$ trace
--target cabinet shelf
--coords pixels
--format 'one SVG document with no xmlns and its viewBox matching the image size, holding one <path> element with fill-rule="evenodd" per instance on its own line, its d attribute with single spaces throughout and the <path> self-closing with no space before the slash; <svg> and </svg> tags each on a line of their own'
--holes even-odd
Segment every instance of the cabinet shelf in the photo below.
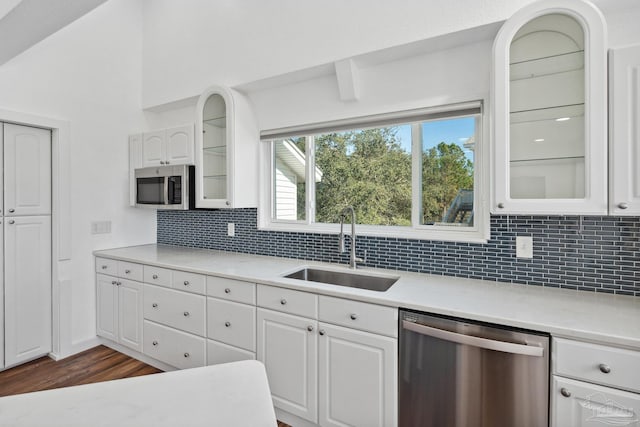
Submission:
<svg viewBox="0 0 640 427">
<path fill-rule="evenodd" d="M 227 121 L 226 116 L 222 116 L 220 117 L 216 117 L 208 119 L 203 120 L 204 123 L 208 125 L 220 128 L 226 128 L 226 125 Z"/>
<path fill-rule="evenodd" d="M 532 162 L 548 162 L 564 160 L 584 160 L 585 156 L 565 156 L 563 157 L 536 158 L 526 159 L 510 160 L 510 164 L 518 164 Z"/>
<path fill-rule="evenodd" d="M 514 111 L 510 112 L 510 123 L 512 124 L 535 122 L 539 121 L 556 120 L 562 118 L 584 117 L 585 105 L 583 102 L 578 104 L 574 104 L 548 107 L 528 110 Z"/>
<path fill-rule="evenodd" d="M 510 64 L 510 81 L 529 79 L 580 70 L 584 69 L 584 50 L 569 52 L 564 54 L 548 56 Z"/>
<path fill-rule="evenodd" d="M 227 178 L 227 174 L 223 174 L 219 175 L 207 175 L 203 176 L 204 179 L 211 180 L 223 180 Z"/>
<path fill-rule="evenodd" d="M 202 150 L 205 154 L 222 155 L 226 154 L 227 149 L 226 145 L 222 146 L 206 147 Z"/>
</svg>

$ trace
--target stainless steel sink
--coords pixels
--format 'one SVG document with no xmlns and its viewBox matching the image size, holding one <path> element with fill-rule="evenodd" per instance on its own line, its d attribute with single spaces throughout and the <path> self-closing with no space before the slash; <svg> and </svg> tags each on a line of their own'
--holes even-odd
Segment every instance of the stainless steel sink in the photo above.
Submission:
<svg viewBox="0 0 640 427">
<path fill-rule="evenodd" d="M 400 277 L 395 277 L 375 276 L 364 274 L 312 268 L 304 268 L 284 276 L 284 277 L 289 278 L 307 281 L 316 282 L 369 290 L 383 292 L 389 289 Z"/>
</svg>

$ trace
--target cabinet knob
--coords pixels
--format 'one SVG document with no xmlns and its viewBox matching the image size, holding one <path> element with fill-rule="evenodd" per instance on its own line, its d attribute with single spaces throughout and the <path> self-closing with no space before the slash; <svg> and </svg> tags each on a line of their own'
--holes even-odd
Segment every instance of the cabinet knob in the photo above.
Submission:
<svg viewBox="0 0 640 427">
<path fill-rule="evenodd" d="M 158 304 L 157 303 L 153 303 L 152 306 L 153 308 L 157 308 L 158 306 Z"/>
<path fill-rule="evenodd" d="M 281 305 L 286 305 L 287 302 L 286 299 L 281 299 L 280 301 Z"/>
<path fill-rule="evenodd" d="M 154 279 L 158 279 L 158 275 L 156 274 L 155 274 L 151 277 Z"/>
<path fill-rule="evenodd" d="M 190 315 L 191 314 L 187 311 L 186 311 L 182 314 L 186 317 L 189 317 Z"/>
<path fill-rule="evenodd" d="M 117 281 L 116 284 L 118 286 L 120 286 L 122 283 L 119 281 Z"/>
<path fill-rule="evenodd" d="M 228 206 L 231 204 L 229 203 L 231 202 L 227 201 L 224 203 Z"/>
<path fill-rule="evenodd" d="M 308 325 L 310 326 L 307 326 L 307 330 L 310 332 L 314 331 L 312 330 L 314 329 L 312 325 Z"/>
<path fill-rule="evenodd" d="M 562 395 L 562 396 L 567 397 L 567 398 L 571 396 L 571 392 L 566 388 L 562 387 L 560 391 Z"/>
<path fill-rule="evenodd" d="M 184 281 L 184 286 L 189 286 L 190 284 L 190 282 L 188 281 Z"/>
<path fill-rule="evenodd" d="M 111 285 L 115 285 L 118 283 L 115 281 L 110 282 L 113 284 Z"/>
<path fill-rule="evenodd" d="M 128 269 L 126 271 L 125 269 L 125 274 L 130 274 L 131 271 Z"/>
<path fill-rule="evenodd" d="M 166 166 L 167 165 L 171 163 L 169 161 L 165 161 Z"/>
<path fill-rule="evenodd" d="M 153 346 L 157 346 L 158 345 L 158 341 L 155 341 L 155 339 L 152 343 Z"/>
<path fill-rule="evenodd" d="M 230 288 L 225 288 L 224 292 L 227 294 L 229 294 L 231 292 Z"/>
<path fill-rule="evenodd" d="M 107 269 L 107 265 L 102 265 L 101 268 L 104 269 L 102 270 Z"/>
<path fill-rule="evenodd" d="M 16 210 L 12 208 L 8 210 L 10 213 L 14 213 L 15 211 Z"/>
<path fill-rule="evenodd" d="M 16 222 L 13 220 L 9 220 L 8 222 L 9 224 L 13 224 Z"/>
<path fill-rule="evenodd" d="M 230 327 L 231 325 L 231 323 L 227 321 L 227 322 L 224 323 L 225 327 Z"/>
<path fill-rule="evenodd" d="M 325 335 L 325 330 L 321 329 L 320 328 L 319 333 L 322 337 L 323 336 Z"/>
<path fill-rule="evenodd" d="M 357 314 L 354 313 L 350 314 L 351 321 L 352 320 L 356 320 L 357 318 Z"/>
<path fill-rule="evenodd" d="M 501 209 L 504 208 L 504 203 L 501 202 L 497 204 L 497 207 Z"/>
<path fill-rule="evenodd" d="M 191 355 L 187 352 L 185 352 L 184 355 L 185 358 L 189 358 L 190 356 Z"/>
<path fill-rule="evenodd" d="M 165 162 L 164 161 L 160 161 L 160 163 L 162 166 Z"/>
<path fill-rule="evenodd" d="M 603 363 L 599 365 L 599 367 L 600 371 L 605 374 L 609 374 L 611 371 L 611 369 L 609 365 Z"/>
<path fill-rule="evenodd" d="M 618 204 L 618 208 L 624 210 L 628 208 L 628 203 L 624 202 L 622 202 Z"/>
</svg>

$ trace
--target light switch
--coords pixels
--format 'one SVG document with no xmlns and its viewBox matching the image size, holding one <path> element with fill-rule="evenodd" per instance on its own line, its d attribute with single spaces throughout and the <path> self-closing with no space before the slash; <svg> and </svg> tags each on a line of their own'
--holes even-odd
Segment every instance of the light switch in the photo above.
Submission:
<svg viewBox="0 0 640 427">
<path fill-rule="evenodd" d="M 227 233 L 229 237 L 234 237 L 235 235 L 235 224 L 233 223 L 228 223 L 227 226 Z"/>
<path fill-rule="evenodd" d="M 533 259 L 533 241 L 531 236 L 516 236 L 516 257 L 518 258 Z"/>
</svg>

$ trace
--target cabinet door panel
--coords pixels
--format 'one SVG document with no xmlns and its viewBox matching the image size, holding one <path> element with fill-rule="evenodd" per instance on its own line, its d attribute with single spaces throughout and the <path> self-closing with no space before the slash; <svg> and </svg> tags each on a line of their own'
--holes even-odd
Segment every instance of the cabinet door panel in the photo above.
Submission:
<svg viewBox="0 0 640 427">
<path fill-rule="evenodd" d="M 395 426 L 397 422 L 396 396 L 397 368 L 396 350 L 397 340 L 390 338 L 336 326 L 320 323 L 319 327 L 321 334 L 319 345 L 319 423 L 323 426 Z"/>
<path fill-rule="evenodd" d="M 276 407 L 315 423 L 317 418 L 317 321 L 263 309 L 258 309 L 258 345 L 257 358 L 265 364 L 274 403 Z"/>
<path fill-rule="evenodd" d="M 46 215 L 51 213 L 51 131 L 42 129 L 8 124 L 4 124 L 4 199 L 5 215 Z"/>
<path fill-rule="evenodd" d="M 116 283 L 117 278 L 100 274 L 97 274 L 96 278 L 97 308 L 97 318 L 96 331 L 98 335 L 111 340 L 117 342 L 118 332 L 118 295 Z"/>
<path fill-rule="evenodd" d="M 50 217 L 45 216 L 5 218 L 5 350 L 6 366 L 12 365 L 49 353 L 51 349 L 51 230 Z"/>
<path fill-rule="evenodd" d="M 256 356 L 254 352 L 250 352 L 242 349 L 225 344 L 217 341 L 207 340 L 207 365 L 211 365 L 246 360 L 255 360 Z"/>
<path fill-rule="evenodd" d="M 187 125 L 166 130 L 166 156 L 165 160 L 170 164 L 194 164 L 193 153 L 194 144 L 193 141 L 193 125 Z"/>
<path fill-rule="evenodd" d="M 640 417 L 640 395 L 578 381 L 571 380 L 560 377 L 554 376 L 551 394 L 551 427 L 584 427 L 596 425 L 615 425 L 634 426 L 638 425 Z"/>
<path fill-rule="evenodd" d="M 4 317 L 5 313 L 4 308 L 4 266 L 2 261 L 4 258 L 4 248 L 2 244 L 0 244 L 0 369 L 4 368 L 5 364 L 4 353 L 3 349 L 5 344 L 4 335 L 5 328 L 4 325 Z M 0 242 L 4 242 L 4 232 L 2 224 L 2 221 L 0 221 Z M 2 140 L 2 136 L 0 131 L 0 144 Z"/>
<path fill-rule="evenodd" d="M 118 320 L 119 342 L 124 345 L 142 353 L 142 330 L 143 308 L 143 287 L 142 283 L 124 279 L 120 279 L 120 286 L 118 286 Z"/>
<path fill-rule="evenodd" d="M 165 156 L 165 131 L 163 130 L 143 134 L 142 149 L 142 162 L 144 167 L 157 166 L 161 164 L 160 161 L 164 162 Z"/>
</svg>

